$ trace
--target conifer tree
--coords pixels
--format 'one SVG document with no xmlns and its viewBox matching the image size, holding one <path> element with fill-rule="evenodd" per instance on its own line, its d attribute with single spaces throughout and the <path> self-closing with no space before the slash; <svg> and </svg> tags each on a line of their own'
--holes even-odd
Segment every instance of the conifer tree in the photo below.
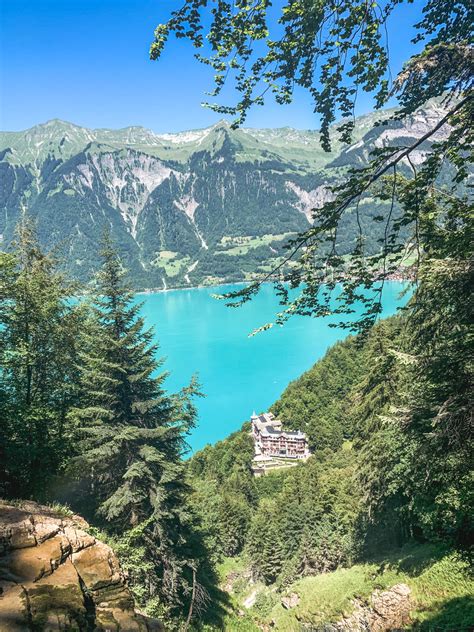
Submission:
<svg viewBox="0 0 474 632">
<path fill-rule="evenodd" d="M 250 529 L 247 536 L 246 547 L 246 551 L 252 562 L 252 567 L 255 573 L 267 583 L 271 583 L 275 581 L 282 568 L 284 557 L 276 516 L 278 515 L 278 504 L 273 500 L 264 498 L 261 502 L 258 512 L 254 516 Z"/>
<path fill-rule="evenodd" d="M 194 566 L 188 529 L 189 517 L 185 502 L 187 492 L 181 459 L 185 446 L 184 436 L 194 423 L 195 411 L 190 398 L 197 392 L 195 382 L 176 395 L 168 396 L 162 387 L 167 373 L 155 374 L 163 362 L 156 359 L 157 345 L 153 343 L 153 330 L 145 330 L 143 318 L 139 316 L 140 304 L 134 302 L 132 294 L 124 283 L 124 270 L 107 236 L 102 250 L 103 266 L 98 276 L 97 294 L 92 305 L 93 323 L 86 333 L 80 358 L 81 372 L 80 384 L 81 404 L 70 413 L 77 429 L 80 455 L 75 461 L 76 470 L 88 476 L 92 511 L 110 533 L 120 535 L 133 530 L 134 545 L 144 547 L 145 557 L 152 570 L 147 573 L 148 597 L 157 596 L 169 607 L 174 608 L 184 605 L 183 597 L 189 589 Z M 143 580 L 141 569 L 136 568 L 136 581 Z"/>
<path fill-rule="evenodd" d="M 243 549 L 244 540 L 250 520 L 250 508 L 242 494 L 231 493 L 227 492 L 222 496 L 219 508 L 220 520 L 220 540 L 224 554 L 228 556 L 233 556 L 239 553 Z"/>
<path fill-rule="evenodd" d="M 1 466 L 0 471 L 0 486 L 2 494 L 13 497 L 44 499 L 47 494 L 47 485 L 51 478 L 61 470 L 71 450 L 67 418 L 67 412 L 75 398 L 75 334 L 81 319 L 79 310 L 67 300 L 74 290 L 58 270 L 58 262 L 53 256 L 43 253 L 37 241 L 34 226 L 30 220 L 26 219 L 19 224 L 13 252 L 0 254 L 0 401 L 2 415 L 0 433 Z"/>
<path fill-rule="evenodd" d="M 403 535 L 443 540 L 465 546 L 471 546 L 474 530 L 473 515 L 472 474 L 473 469 L 472 396 L 473 371 L 472 360 L 472 303 L 469 298 L 473 280 L 472 249 L 471 244 L 474 225 L 471 205 L 452 196 L 442 224 L 434 220 L 433 202 L 428 198 L 423 199 L 421 230 L 430 234 L 431 248 L 427 252 L 420 273 L 421 280 L 416 299 L 410 302 L 400 333 L 388 341 L 394 367 L 391 371 L 395 386 L 390 393 L 386 386 L 388 372 L 373 370 L 370 379 L 371 387 L 364 396 L 366 400 L 380 401 L 380 392 L 390 395 L 384 409 L 379 406 L 379 416 L 368 417 L 366 442 L 361 451 L 361 477 L 371 514 L 381 521 L 398 521 Z"/>
</svg>

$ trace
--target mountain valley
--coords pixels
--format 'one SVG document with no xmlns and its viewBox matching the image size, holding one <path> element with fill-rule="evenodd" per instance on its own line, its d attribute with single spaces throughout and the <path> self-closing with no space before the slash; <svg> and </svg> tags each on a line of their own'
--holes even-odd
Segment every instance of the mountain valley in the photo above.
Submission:
<svg viewBox="0 0 474 632">
<path fill-rule="evenodd" d="M 109 226 L 136 289 L 179 287 L 249 280 L 281 261 L 288 238 L 307 228 L 312 221 L 312 209 L 319 207 L 330 197 L 328 186 L 343 179 L 348 167 L 366 165 L 371 149 L 389 144 L 404 144 L 422 136 L 443 111 L 437 103 L 430 103 L 403 123 L 391 118 L 392 110 L 361 116 L 356 121 L 353 143 L 345 147 L 335 139 L 331 153 L 321 150 L 319 132 L 288 129 L 232 129 L 224 120 L 207 129 L 161 135 L 140 127 L 91 130 L 58 120 L 53 120 L 22 132 L 4 132 L 0 134 L 0 231 L 3 248 L 14 239 L 15 224 L 25 211 L 36 219 L 40 241 L 48 248 L 57 248 L 72 277 L 87 283 L 97 268 L 100 239 L 105 226 Z M 381 227 L 371 220 L 380 213 L 370 197 L 360 202 L 360 217 L 370 235 L 369 250 L 376 251 Z M 354 242 L 356 231 L 356 215 L 350 212 L 340 227 L 340 252 L 347 252 Z M 414 159 L 421 161 L 424 154 L 422 145 Z M 374 120 L 381 120 L 385 123 L 373 129 Z"/>
</svg>

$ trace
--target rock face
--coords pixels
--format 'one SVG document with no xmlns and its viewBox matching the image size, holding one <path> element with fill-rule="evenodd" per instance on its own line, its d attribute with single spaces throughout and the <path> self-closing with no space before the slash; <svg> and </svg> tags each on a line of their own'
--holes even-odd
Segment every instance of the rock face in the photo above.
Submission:
<svg viewBox="0 0 474 632">
<path fill-rule="evenodd" d="M 354 612 L 348 617 L 336 623 L 325 628 L 325 632 L 386 632 L 404 629 L 405 624 L 409 623 L 410 601 L 410 588 L 405 584 L 398 584 L 385 591 L 375 591 L 371 597 L 369 606 L 356 601 Z"/>
<path fill-rule="evenodd" d="M 163 630 L 159 622 L 147 618 L 135 612 L 133 599 L 116 556 L 110 547 L 87 533 L 88 524 L 78 516 L 64 517 L 48 508 L 31 502 L 23 502 L 19 508 L 0 502 L 0 632 L 39 631 L 63 631 L 157 632 Z"/>
</svg>

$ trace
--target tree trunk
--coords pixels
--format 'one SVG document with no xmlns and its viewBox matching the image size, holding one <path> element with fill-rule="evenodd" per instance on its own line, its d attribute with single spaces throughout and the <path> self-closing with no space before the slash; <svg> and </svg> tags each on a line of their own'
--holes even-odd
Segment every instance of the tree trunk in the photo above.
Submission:
<svg viewBox="0 0 474 632">
<path fill-rule="evenodd" d="M 183 627 L 183 632 L 186 632 L 188 628 L 192 618 L 196 587 L 196 572 L 195 568 L 192 568 L 193 578 L 192 591 L 190 604 L 187 618 L 185 623 Z"/>
</svg>

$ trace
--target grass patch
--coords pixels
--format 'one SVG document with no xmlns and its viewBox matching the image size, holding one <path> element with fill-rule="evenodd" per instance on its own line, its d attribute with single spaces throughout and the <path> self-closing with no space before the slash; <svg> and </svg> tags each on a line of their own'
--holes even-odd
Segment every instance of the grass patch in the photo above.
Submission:
<svg viewBox="0 0 474 632">
<path fill-rule="evenodd" d="M 177 252 L 164 250 L 159 252 L 156 258 L 153 260 L 152 265 L 163 269 L 168 277 L 175 277 L 181 274 L 186 269 L 189 267 L 191 261 L 190 257 L 186 256 L 180 257 Z"/>
<path fill-rule="evenodd" d="M 334 622 L 353 611 L 355 599 L 369 604 L 370 597 L 375 590 L 385 590 L 399 583 L 405 583 L 410 587 L 412 605 L 410 629 L 426 632 L 441 629 L 459 632 L 474 629 L 474 584 L 468 563 L 457 554 L 436 545 L 410 544 L 379 559 L 311 577 L 300 579 L 287 588 L 288 593 L 296 592 L 301 600 L 295 608 L 287 610 L 280 603 L 281 594 L 275 593 L 274 587 L 267 587 L 255 584 L 251 587 L 258 590 L 257 599 L 254 606 L 248 610 L 248 614 L 258 625 L 267 625 L 274 620 L 274 629 L 283 632 L 300 632 L 303 623 L 312 626 L 320 626 Z M 250 586 L 247 591 L 233 596 L 237 609 L 251 590 Z M 231 570 L 233 562 L 226 561 L 224 568 Z M 237 568 L 241 568 L 243 561 L 238 559 Z"/>
<path fill-rule="evenodd" d="M 57 502 L 52 503 L 47 506 L 56 514 L 57 514 L 62 517 L 70 517 L 74 516 L 74 513 L 70 507 L 66 504 L 62 504 Z"/>
<path fill-rule="evenodd" d="M 225 557 L 217 566 L 217 572 L 220 582 L 224 583 L 229 576 L 230 575 L 236 573 L 244 573 L 247 567 L 247 564 L 243 557 Z"/>
<path fill-rule="evenodd" d="M 205 276 L 201 281 L 201 285 L 204 286 L 210 286 L 219 285 L 226 282 L 226 281 L 225 277 L 213 276 Z"/>
<path fill-rule="evenodd" d="M 454 552 L 445 556 L 428 568 L 422 571 L 420 575 L 408 583 L 412 589 L 412 594 L 415 606 L 412 616 L 414 624 L 414 629 L 427 631 L 436 629 L 461 631 L 474 629 L 474 582 L 472 577 L 469 573 L 469 564 Z"/>
<path fill-rule="evenodd" d="M 243 606 L 244 601 L 256 588 L 255 584 L 250 584 L 248 574 L 248 563 L 244 556 L 232 558 L 225 558 L 218 564 L 217 569 L 220 587 L 223 589 L 233 586 L 228 594 L 230 598 L 226 616 L 219 630 L 230 630 L 238 632 L 260 632 L 254 621 L 254 614 Z M 204 627 L 204 630 L 214 631 L 218 629 L 211 626 L 209 627 Z M 262 590 L 263 586 L 259 585 L 258 590 Z"/>
<path fill-rule="evenodd" d="M 296 233 L 290 232 L 276 235 L 267 234 L 259 237 L 245 236 L 232 237 L 226 236 L 221 239 L 220 244 L 225 250 L 216 250 L 215 254 L 222 254 L 232 256 L 238 256 L 247 254 L 250 250 L 255 249 L 261 246 L 269 246 L 275 242 L 284 240 Z"/>
<path fill-rule="evenodd" d="M 272 609 L 270 618 L 276 621 L 276 629 L 288 632 L 296 631 L 301 629 L 301 622 L 312 624 L 323 624 L 335 621 L 345 614 L 349 614 L 353 608 L 352 603 L 354 599 L 366 601 L 374 590 L 387 588 L 404 580 L 403 576 L 395 570 L 386 571 L 382 574 L 378 574 L 378 564 L 370 565 L 356 565 L 348 569 L 339 569 L 333 572 L 302 579 L 294 583 L 288 591 L 297 593 L 301 599 L 298 606 L 291 610 L 285 610 L 280 603 Z"/>
<path fill-rule="evenodd" d="M 170 251 L 164 250 L 159 252 L 158 258 L 163 261 L 168 261 L 177 257 L 179 253 L 172 251 Z"/>
</svg>

